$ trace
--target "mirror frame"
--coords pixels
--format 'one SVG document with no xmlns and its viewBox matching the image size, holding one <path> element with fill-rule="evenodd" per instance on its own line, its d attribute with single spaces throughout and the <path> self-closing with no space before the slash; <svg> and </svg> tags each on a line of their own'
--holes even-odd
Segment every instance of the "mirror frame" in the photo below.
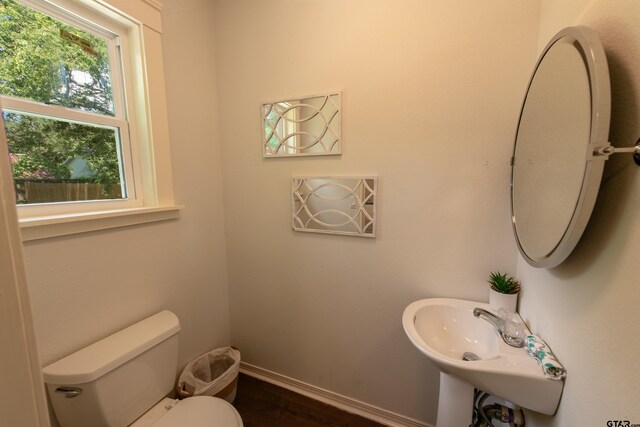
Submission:
<svg viewBox="0 0 640 427">
<path fill-rule="evenodd" d="M 376 238 L 376 214 L 378 201 L 377 184 L 377 176 L 306 176 L 306 177 L 291 177 L 291 189 L 292 227 L 293 231 Z M 327 196 L 321 193 L 326 188 L 338 191 L 339 195 Z M 328 221 L 320 216 L 328 214 L 339 217 L 339 221 Z M 314 202 L 321 201 L 324 205 L 320 211 L 309 202 L 312 198 Z M 346 200 L 351 207 L 341 209 L 336 205 Z M 344 181 L 350 181 L 346 185 Z"/>
<path fill-rule="evenodd" d="M 552 268 L 563 262 L 575 248 L 585 229 L 594 207 L 603 173 L 604 166 L 607 156 L 594 156 L 594 148 L 608 144 L 611 106 L 611 95 L 609 73 L 606 56 L 601 42 L 597 34 L 587 26 L 567 27 L 557 33 L 546 46 L 537 62 L 529 82 L 519 118 L 511 162 L 510 201 L 512 225 L 515 239 L 520 253 L 529 264 L 537 268 Z M 520 241 L 517 229 L 517 219 L 514 214 L 514 172 L 516 165 L 515 159 L 522 116 L 530 89 L 538 68 L 551 48 L 559 41 L 568 38 L 582 56 L 589 79 L 591 94 L 591 120 L 589 141 L 585 141 L 586 157 L 586 164 L 579 196 L 570 221 L 562 236 L 554 248 L 543 257 L 535 257 L 526 253 Z"/>
<path fill-rule="evenodd" d="M 342 149 L 342 91 L 334 91 L 316 95 L 311 95 L 261 103 L 261 128 L 262 136 L 261 140 L 263 159 L 294 157 L 341 155 Z M 322 129 L 317 129 L 315 133 L 306 132 L 295 129 L 298 125 L 315 120 L 321 119 L 323 124 Z M 292 110 L 299 112 L 304 108 L 311 109 L 314 113 L 307 117 L 299 119 L 287 118 L 286 113 Z M 303 147 L 291 146 L 289 140 L 304 136 L 314 139 L 313 144 Z M 293 125 L 295 130 L 283 130 L 279 133 L 274 127 L 270 133 L 266 134 L 266 126 L 272 127 L 279 124 L 286 126 Z M 305 101 L 323 99 L 321 107 L 310 105 Z M 276 106 L 292 102 L 299 103 L 284 108 L 284 114 Z M 278 145 L 274 151 L 269 145 L 269 141 L 275 137 Z M 317 145 L 323 150 L 306 152 L 304 151 Z M 274 122 L 268 118 L 271 113 L 275 113 L 278 117 Z M 331 112 L 332 108 L 336 111 Z"/>
</svg>

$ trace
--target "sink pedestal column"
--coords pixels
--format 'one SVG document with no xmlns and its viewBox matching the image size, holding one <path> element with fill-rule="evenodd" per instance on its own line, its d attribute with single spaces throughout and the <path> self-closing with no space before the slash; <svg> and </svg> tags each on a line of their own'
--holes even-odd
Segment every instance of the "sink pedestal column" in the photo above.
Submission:
<svg viewBox="0 0 640 427">
<path fill-rule="evenodd" d="M 473 413 L 474 387 L 471 385 L 441 371 L 440 376 L 440 387 L 436 427 L 467 427 L 472 423 Z"/>
</svg>

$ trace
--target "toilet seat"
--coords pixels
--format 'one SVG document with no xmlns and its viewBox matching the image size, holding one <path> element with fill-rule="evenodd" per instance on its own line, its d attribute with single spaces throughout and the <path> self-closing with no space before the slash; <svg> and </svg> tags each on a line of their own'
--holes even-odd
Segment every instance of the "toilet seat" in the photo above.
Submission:
<svg viewBox="0 0 640 427">
<path fill-rule="evenodd" d="M 233 406 L 223 399 L 207 396 L 195 396 L 183 400 L 179 402 L 155 423 L 154 422 L 153 427 L 242 427 L 243 424 L 239 414 Z"/>
</svg>

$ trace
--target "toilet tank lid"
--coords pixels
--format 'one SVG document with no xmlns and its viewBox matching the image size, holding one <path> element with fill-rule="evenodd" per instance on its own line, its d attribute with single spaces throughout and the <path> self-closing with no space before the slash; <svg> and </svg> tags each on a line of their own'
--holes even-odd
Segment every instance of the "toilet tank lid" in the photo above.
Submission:
<svg viewBox="0 0 640 427">
<path fill-rule="evenodd" d="M 46 383 L 63 385 L 87 383 L 93 381 L 144 352 L 152 347 L 181 331 L 178 317 L 172 312 L 165 310 L 126 328 L 45 367 L 42 372 Z"/>
</svg>

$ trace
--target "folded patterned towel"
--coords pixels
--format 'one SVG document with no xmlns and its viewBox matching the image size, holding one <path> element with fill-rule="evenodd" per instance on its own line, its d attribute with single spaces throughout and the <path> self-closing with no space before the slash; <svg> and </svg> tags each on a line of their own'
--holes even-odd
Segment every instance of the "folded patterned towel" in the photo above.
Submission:
<svg viewBox="0 0 640 427">
<path fill-rule="evenodd" d="M 563 380 L 566 376 L 566 371 L 556 359 L 546 343 L 538 337 L 533 335 L 526 336 L 525 344 L 525 348 L 528 354 L 534 358 L 542 368 L 545 378 L 556 380 Z"/>
</svg>

